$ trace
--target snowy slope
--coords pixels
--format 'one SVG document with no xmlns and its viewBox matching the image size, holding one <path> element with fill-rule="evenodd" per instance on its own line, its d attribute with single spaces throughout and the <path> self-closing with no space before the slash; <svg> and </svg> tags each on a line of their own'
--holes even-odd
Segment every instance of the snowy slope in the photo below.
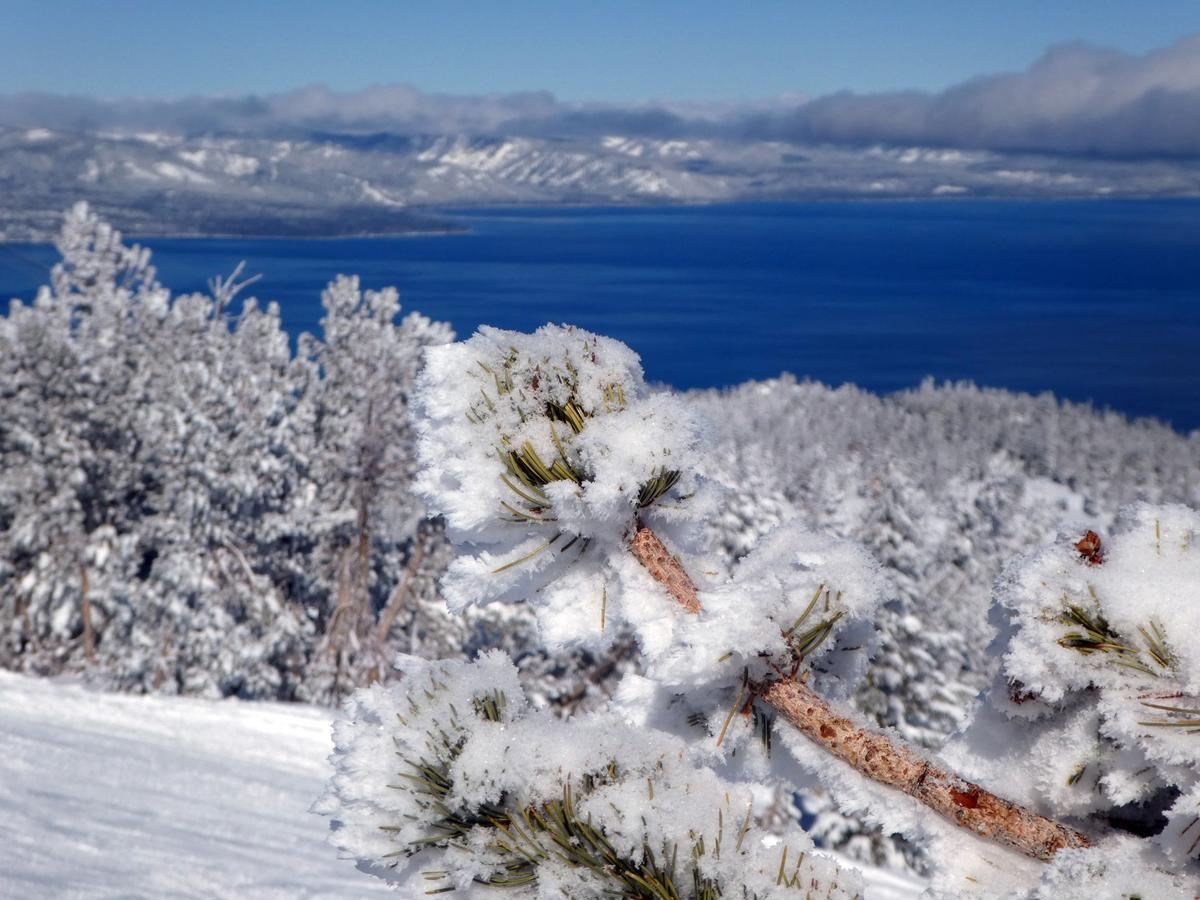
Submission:
<svg viewBox="0 0 1200 900">
<path fill-rule="evenodd" d="M 0 672 L 0 897 L 29 899 L 80 897 L 305 898 L 395 896 L 379 882 L 360 873 L 323 843 L 326 822 L 306 811 L 326 780 L 330 712 L 314 707 L 97 693 L 78 686 Z M 895 900 L 919 895 L 920 884 L 882 872 L 869 872 L 871 900 Z"/>
<path fill-rule="evenodd" d="M 0 897 L 355 897 L 391 894 L 323 844 L 326 822 L 306 811 L 325 779 L 329 736 L 329 713 L 310 707 L 101 694 L 75 686 L 0 673 Z"/>
</svg>

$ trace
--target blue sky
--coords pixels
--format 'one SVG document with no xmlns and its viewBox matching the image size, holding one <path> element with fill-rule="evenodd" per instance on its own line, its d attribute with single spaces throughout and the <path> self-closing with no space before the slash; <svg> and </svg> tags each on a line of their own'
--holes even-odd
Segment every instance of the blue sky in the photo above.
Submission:
<svg viewBox="0 0 1200 900">
<path fill-rule="evenodd" d="M 840 90 L 938 89 L 978 74 L 1024 69 L 1051 44 L 1076 39 L 1140 54 L 1200 30 L 1200 3 L 1171 0 L 1064 2 L 931 2 L 813 2 L 809 3 L 659 2 L 559 3 L 367 2 L 125 0 L 0 0 L 0 92 L 41 91 L 99 96 L 176 97 L 195 94 L 273 93 L 317 82 L 345 91 L 383 83 L 407 83 L 425 90 L 460 94 L 547 89 L 566 100 L 714 99 L 731 100 Z"/>
</svg>

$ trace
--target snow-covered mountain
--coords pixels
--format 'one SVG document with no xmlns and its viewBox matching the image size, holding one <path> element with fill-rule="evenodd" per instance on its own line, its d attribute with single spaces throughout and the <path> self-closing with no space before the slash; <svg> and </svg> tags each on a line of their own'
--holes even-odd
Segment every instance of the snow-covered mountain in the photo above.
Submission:
<svg viewBox="0 0 1200 900">
<path fill-rule="evenodd" d="M 610 135 L 564 137 L 310 132 L 301 137 L 193 136 L 157 131 L 56 130 L 41 128 L 0 128 L 0 240 L 44 240 L 55 231 L 60 211 L 84 198 L 126 232 L 138 234 L 216 234 L 326 236 L 446 229 L 431 210 L 456 206 L 522 204 L 628 204 L 832 198 L 1007 197 L 1089 197 L 1119 195 L 1183 195 L 1200 193 L 1200 171 L 1176 162 L 1120 161 L 913 147 L 811 145 L 735 138 L 664 139 Z"/>
</svg>

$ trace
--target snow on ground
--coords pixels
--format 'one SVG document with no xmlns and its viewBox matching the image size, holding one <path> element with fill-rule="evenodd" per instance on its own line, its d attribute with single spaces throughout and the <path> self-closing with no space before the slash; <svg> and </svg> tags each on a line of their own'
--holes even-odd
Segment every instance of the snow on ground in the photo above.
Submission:
<svg viewBox="0 0 1200 900">
<path fill-rule="evenodd" d="M 105 694 L 72 685 L 0 673 L 0 898 L 126 897 L 291 898 L 384 896 L 392 892 L 336 855 L 323 841 L 327 823 L 307 810 L 326 778 L 330 715 L 312 707 Z"/>
<path fill-rule="evenodd" d="M 0 672 L 0 898 L 317 898 L 395 896 L 384 884 L 358 872 L 324 843 L 327 821 L 307 811 L 328 775 L 330 711 L 306 706 L 99 693 L 79 685 Z M 885 872 L 867 872 L 869 900 L 896 900 L 918 896 L 923 885 Z"/>
</svg>

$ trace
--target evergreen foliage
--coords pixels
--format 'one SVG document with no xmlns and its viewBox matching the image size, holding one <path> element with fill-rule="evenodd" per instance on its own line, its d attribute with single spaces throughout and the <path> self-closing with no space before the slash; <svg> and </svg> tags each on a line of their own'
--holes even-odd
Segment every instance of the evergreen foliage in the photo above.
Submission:
<svg viewBox="0 0 1200 900">
<path fill-rule="evenodd" d="M 0 470 L 0 622 L 0 666 L 41 673 L 86 670 L 121 689 L 323 700 L 378 675 L 398 648 L 453 654 L 465 643 L 462 626 L 447 619 L 436 604 L 436 578 L 445 558 L 444 540 L 409 492 L 412 440 L 405 407 L 422 347 L 451 339 L 450 328 L 412 313 L 401 320 L 395 290 L 361 292 L 355 279 L 339 278 L 325 291 L 321 337 L 305 336 L 293 353 L 276 305 L 231 307 L 241 286 L 234 278 L 213 282 L 211 295 L 174 296 L 158 282 L 147 250 L 123 244 L 119 235 L 81 204 L 69 213 L 57 245 L 63 257 L 31 305 L 15 301 L 0 325 Z"/>
<path fill-rule="evenodd" d="M 583 718 L 526 733 L 513 722 L 465 719 L 454 707 L 412 724 L 401 707 L 423 717 L 417 692 L 435 703 L 444 684 L 477 685 L 457 706 L 478 709 L 481 690 L 501 677 L 433 676 L 419 661 L 399 661 L 417 684 L 358 696 L 338 732 L 333 789 L 321 811 L 334 817 L 335 842 L 369 871 L 411 886 L 413 866 L 387 871 L 397 853 L 436 864 L 437 890 L 478 892 L 503 885 L 533 896 L 643 896 L 716 897 L 725 884 L 694 868 L 687 890 L 657 861 L 679 848 L 646 829 L 651 819 L 687 822 L 692 803 L 653 787 L 628 820 L 629 797 L 598 827 L 573 809 L 655 754 L 629 737 L 614 748 L 604 738 L 633 725 L 650 745 L 666 732 L 683 737 L 676 754 L 715 778 L 777 792 L 796 782 L 796 766 L 819 781 L 842 812 L 920 849 L 935 889 L 949 896 L 1091 896 L 1117 885 L 1124 895 L 1191 896 L 1200 884 L 1195 854 L 1197 753 L 1199 657 L 1194 648 L 1197 514 L 1182 505 L 1127 508 L 1109 546 L 1094 529 L 1068 539 L 1059 526 L 1086 513 L 1075 491 L 1032 478 L 1002 452 L 965 461 L 952 455 L 980 440 L 952 434 L 930 468 L 941 483 L 916 483 L 886 454 L 877 505 L 832 496 L 824 506 L 843 533 L 858 524 L 891 564 L 885 572 L 854 542 L 813 532 L 786 494 L 792 460 L 768 445 L 792 434 L 774 421 L 740 433 L 758 407 L 733 405 L 716 440 L 696 413 L 706 399 L 728 412 L 730 399 L 649 392 L 627 347 L 577 329 L 549 325 L 530 336 L 487 328 L 461 344 L 433 349 L 419 387 L 421 491 L 433 510 L 445 513 L 460 555 L 449 570 L 456 605 L 525 599 L 550 640 L 604 648 L 604 598 L 615 597 L 618 617 L 637 640 L 642 672 L 625 674 L 602 731 Z M 872 654 L 881 606 L 904 616 L 894 652 L 931 649 L 910 668 L 935 680 L 938 646 L 955 648 L 963 668 L 998 679 L 983 704 L 951 705 L 965 680 L 958 671 L 939 700 L 958 728 L 936 753 L 877 730 L 863 714 L 837 705 L 860 690 Z M 922 600 L 895 590 L 894 581 L 926 578 L 931 548 L 946 543 L 959 551 L 947 561 L 966 579 L 987 568 L 1021 525 L 1043 532 L 1026 543 L 995 592 L 988 625 L 986 596 Z M 390 740 L 416 775 L 417 811 L 376 785 L 393 765 L 377 751 Z M 977 511 L 925 534 L 920 514 L 959 494 Z M 735 859 L 743 896 L 774 896 L 793 886 L 782 860 L 776 882 L 751 889 L 756 864 Z M 853 480 L 856 447 L 846 446 L 821 478 Z M 739 514 L 753 522 L 758 498 L 774 521 L 746 540 L 735 529 Z M 905 684 L 901 677 L 879 690 L 906 713 Z M 552 877 L 550 894 L 539 866 L 552 858 L 574 873 Z M 933 745 L 950 730 L 929 716 L 923 742 Z M 1003 517 L 1025 501 L 1033 519 L 1005 527 Z M 596 593 L 602 597 L 600 629 L 583 624 Z M 407 835 L 400 851 L 386 852 L 381 833 Z M 394 826 L 363 813 L 382 809 L 408 821 Z M 694 513 L 720 509 L 725 492 L 735 497 L 723 519 Z M 579 879 L 584 871 L 615 883 L 609 888 Z M 556 759 L 558 776 L 547 784 L 547 758 Z M 509 789 L 533 791 L 510 806 Z M 1092 769 L 1095 791 L 1079 787 Z M 427 755 L 410 750 L 423 734 Z"/>
</svg>

